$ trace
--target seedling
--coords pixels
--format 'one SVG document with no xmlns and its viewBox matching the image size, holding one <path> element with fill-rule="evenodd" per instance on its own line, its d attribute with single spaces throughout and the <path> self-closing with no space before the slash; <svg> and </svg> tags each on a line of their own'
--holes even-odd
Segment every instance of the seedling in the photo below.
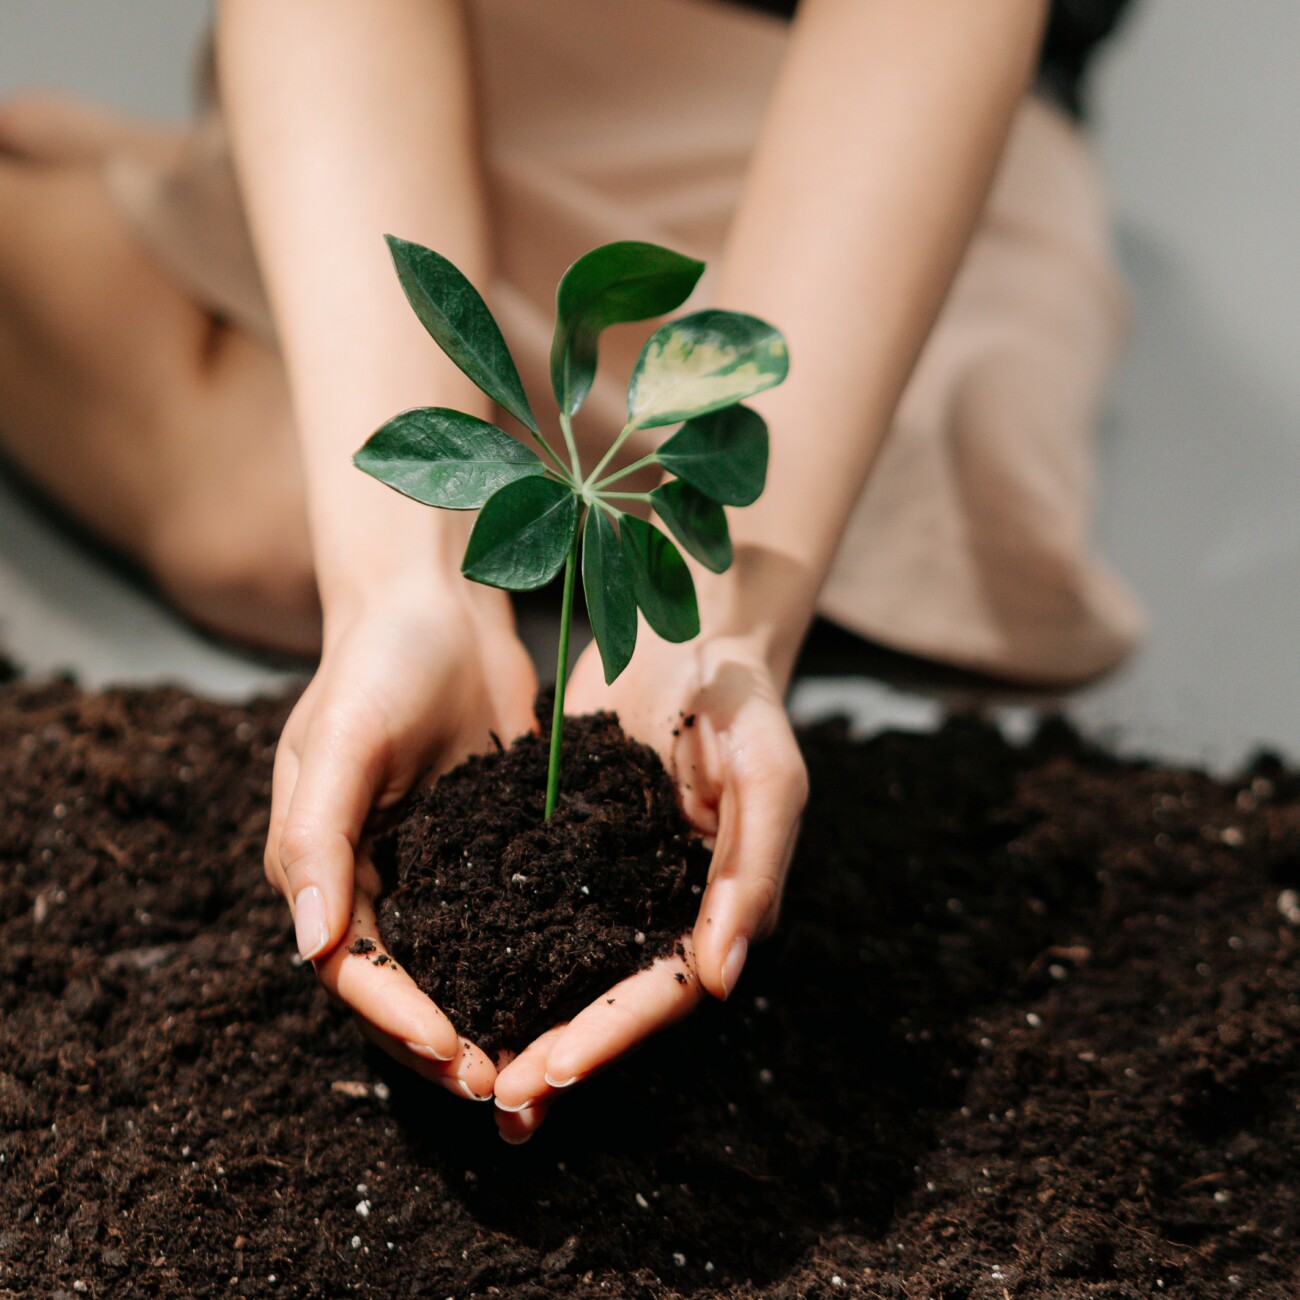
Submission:
<svg viewBox="0 0 1300 1300">
<path fill-rule="evenodd" d="M 619 242 L 596 248 L 569 267 L 559 284 L 550 371 L 567 458 L 559 456 L 541 432 L 499 328 L 478 292 L 454 265 L 428 248 L 390 236 L 386 238 L 406 297 L 433 339 L 477 387 L 530 431 L 546 459 L 497 426 L 455 409 L 424 407 L 404 411 L 382 425 L 353 457 L 357 467 L 414 500 L 445 509 L 479 509 L 461 567 L 466 578 L 511 592 L 540 588 L 565 569 L 545 814 L 549 821 L 558 799 L 563 714 L 574 587 L 581 566 L 586 603 L 607 683 L 614 681 L 632 658 L 638 630 L 638 607 L 653 631 L 670 642 L 690 641 L 700 626 L 694 582 L 678 548 L 661 530 L 623 507 L 648 503 L 684 549 L 710 571 L 723 572 L 733 559 L 724 506 L 751 505 L 764 488 L 768 455 L 767 426 L 742 400 L 783 381 L 788 370 L 787 344 L 778 330 L 754 316 L 719 310 L 703 310 L 666 323 L 652 334 L 639 354 L 628 384 L 628 420 L 589 474 L 580 465 L 572 423 L 595 382 L 599 334 L 610 324 L 655 318 L 680 306 L 693 290 L 705 264 L 649 243 Z M 606 469 L 633 431 L 673 424 L 682 426 L 652 453 L 611 473 Z M 652 464 L 671 477 L 647 494 L 618 489 L 625 477 Z"/>
</svg>

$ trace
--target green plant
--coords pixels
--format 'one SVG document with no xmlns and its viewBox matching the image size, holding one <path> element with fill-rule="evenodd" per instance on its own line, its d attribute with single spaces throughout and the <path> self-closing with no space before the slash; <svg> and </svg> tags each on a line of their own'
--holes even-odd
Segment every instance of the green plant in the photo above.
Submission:
<svg viewBox="0 0 1300 1300">
<path fill-rule="evenodd" d="M 546 460 L 497 426 L 450 408 L 416 408 L 399 413 L 378 429 L 353 458 L 357 467 L 414 500 L 446 509 L 479 509 L 461 568 L 470 580 L 516 592 L 541 587 L 565 569 L 545 817 L 549 820 L 557 799 L 570 624 L 577 571 L 581 565 L 586 604 L 608 683 L 625 669 L 636 644 L 638 606 L 652 630 L 672 643 L 690 640 L 700 628 L 693 578 L 675 544 L 651 523 L 623 509 L 623 504 L 648 503 L 686 550 L 708 569 L 722 573 L 733 559 L 724 506 L 750 505 L 764 489 L 768 453 L 767 429 L 760 415 L 739 403 L 786 378 L 787 348 L 780 331 L 751 315 L 708 309 L 666 323 L 650 335 L 628 381 L 628 420 L 589 474 L 580 466 L 572 423 L 595 381 L 599 335 L 610 324 L 655 318 L 683 304 L 705 268 L 702 263 L 649 243 L 619 242 L 596 248 L 569 267 L 559 284 L 550 369 L 568 461 L 560 457 L 542 434 L 500 330 L 477 291 L 453 264 L 427 247 L 387 236 L 401 285 L 419 319 L 448 357 L 485 393 L 533 434 Z M 634 430 L 681 424 L 656 451 L 619 470 L 604 472 Z M 648 494 L 617 490 L 621 479 L 652 464 L 673 476 Z"/>
</svg>

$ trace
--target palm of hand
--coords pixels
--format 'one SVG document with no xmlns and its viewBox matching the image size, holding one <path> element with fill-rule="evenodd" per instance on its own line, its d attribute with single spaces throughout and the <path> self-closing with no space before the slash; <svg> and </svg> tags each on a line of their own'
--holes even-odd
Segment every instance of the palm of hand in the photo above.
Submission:
<svg viewBox="0 0 1300 1300">
<path fill-rule="evenodd" d="M 373 913 L 378 877 L 358 845 L 371 811 L 395 804 L 426 772 L 437 774 L 489 744 L 491 730 L 507 740 L 531 727 L 535 678 L 527 654 L 506 626 L 485 619 L 479 602 L 402 600 L 382 609 L 369 609 L 330 641 L 318 672 L 290 716 L 277 751 L 266 859 L 267 878 L 293 905 L 301 949 L 314 958 L 321 983 L 353 1010 L 364 1033 L 398 1060 L 458 1094 L 486 1100 L 493 1090 L 496 1068 L 482 1053 L 460 1037 L 445 1016 L 401 968 L 373 960 L 383 952 Z M 348 951 L 361 938 L 365 952 Z"/>
</svg>

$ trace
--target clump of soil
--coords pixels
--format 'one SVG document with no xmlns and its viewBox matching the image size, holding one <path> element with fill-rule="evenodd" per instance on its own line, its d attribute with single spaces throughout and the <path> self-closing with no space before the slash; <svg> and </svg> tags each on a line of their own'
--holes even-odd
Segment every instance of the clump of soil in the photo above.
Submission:
<svg viewBox="0 0 1300 1300">
<path fill-rule="evenodd" d="M 295 957 L 285 910 L 260 877 L 272 754 L 285 703 L 237 709 L 166 691 L 81 695 L 68 684 L 0 687 L 0 1296 L 310 1296 L 896 1298 L 912 1300 L 1211 1300 L 1294 1297 L 1300 1244 L 1300 781 L 1265 759 L 1235 781 L 1113 760 L 1054 727 L 1020 750 L 978 723 L 955 722 L 934 736 L 885 735 L 861 745 L 828 728 L 804 737 L 814 788 L 778 938 L 753 953 L 738 990 L 564 1100 L 532 1143 L 513 1149 L 497 1140 L 487 1109 L 459 1101 L 376 1057 Z"/>
<path fill-rule="evenodd" d="M 376 862 L 391 885 L 379 906 L 379 931 L 392 952 L 463 1033 L 491 1054 L 502 1048 L 518 1051 L 544 1031 L 569 1018 L 624 977 L 673 952 L 695 922 L 710 857 L 684 819 L 672 783 L 655 751 L 624 736 L 613 714 L 567 719 L 563 734 L 563 790 L 551 821 L 543 821 L 550 733 L 520 737 L 508 750 L 471 758 L 413 801 L 398 828 L 376 844 Z"/>
</svg>

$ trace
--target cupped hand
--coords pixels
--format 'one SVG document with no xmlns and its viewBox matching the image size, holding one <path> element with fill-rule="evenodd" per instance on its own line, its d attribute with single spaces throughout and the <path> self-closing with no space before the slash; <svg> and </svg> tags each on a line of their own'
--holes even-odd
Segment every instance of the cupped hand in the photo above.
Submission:
<svg viewBox="0 0 1300 1300">
<path fill-rule="evenodd" d="M 667 958 L 619 983 L 567 1023 L 545 1033 L 501 1069 L 496 1085 L 497 1124 L 505 1140 L 522 1143 L 538 1128 L 555 1096 L 691 1011 L 707 994 L 726 999 L 736 987 L 751 943 L 766 936 L 774 926 L 807 792 L 807 773 L 783 704 L 782 687 L 761 649 L 748 639 L 713 637 L 674 646 L 643 631 L 631 664 L 612 685 L 606 686 L 595 646 L 588 648 L 575 667 L 565 700 L 568 713 L 616 710 L 627 733 L 655 747 L 675 780 L 687 818 L 714 846 L 709 878 L 693 933 L 683 940 L 684 955 Z"/>
<path fill-rule="evenodd" d="M 438 773 L 489 745 L 491 731 L 506 742 L 531 728 L 535 678 L 529 657 L 515 636 L 506 599 L 486 589 L 422 584 L 414 586 L 387 585 L 367 595 L 328 628 L 319 669 L 285 724 L 274 764 L 270 826 L 265 854 L 265 874 L 290 905 L 300 954 L 314 963 L 322 984 L 354 1011 L 365 1034 L 396 1059 L 459 1095 L 484 1100 L 494 1091 L 495 1065 L 479 1050 L 459 1036 L 449 1020 L 396 963 L 375 961 L 385 953 L 375 923 L 374 902 L 379 883 L 374 867 L 357 851 L 370 814 L 392 806 L 427 772 Z"/>
</svg>

